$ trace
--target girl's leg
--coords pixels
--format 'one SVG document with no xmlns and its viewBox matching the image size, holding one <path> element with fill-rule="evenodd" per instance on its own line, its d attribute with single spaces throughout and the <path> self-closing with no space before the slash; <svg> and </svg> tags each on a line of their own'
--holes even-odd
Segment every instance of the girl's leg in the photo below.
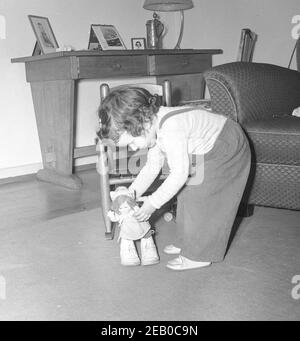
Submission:
<svg viewBox="0 0 300 341">
<path fill-rule="evenodd" d="M 184 199 L 181 197 L 185 194 L 182 191 L 177 194 L 176 216 L 176 223 L 177 227 L 172 235 L 172 239 L 170 240 L 170 244 L 166 245 L 164 249 L 163 248 L 164 253 L 172 255 L 180 254 L 181 250 L 181 246 L 183 241 L 183 231 L 182 227 L 184 224 L 184 209 L 185 211 Z"/>
<path fill-rule="evenodd" d="M 215 144 L 214 148 L 204 157 L 204 180 L 201 185 L 193 186 L 186 186 L 183 190 L 179 200 L 184 200 L 184 205 L 185 209 L 181 218 L 183 222 L 183 241 L 181 254 L 191 260 L 205 262 L 218 262 L 223 260 L 225 255 L 230 234 L 244 190 L 248 177 L 250 165 L 250 151 L 248 143 L 240 127 L 234 122 L 228 120 Z"/>
</svg>

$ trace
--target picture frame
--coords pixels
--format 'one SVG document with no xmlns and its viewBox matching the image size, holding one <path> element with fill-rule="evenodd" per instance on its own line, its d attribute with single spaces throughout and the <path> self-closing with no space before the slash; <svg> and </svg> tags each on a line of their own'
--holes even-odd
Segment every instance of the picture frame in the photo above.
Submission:
<svg viewBox="0 0 300 341">
<path fill-rule="evenodd" d="M 104 50 L 125 50 L 126 47 L 120 35 L 114 25 L 92 24 L 90 30 L 90 35 L 88 47 L 89 50 L 97 50 L 95 49 Z"/>
<path fill-rule="evenodd" d="M 40 53 L 44 54 L 56 52 L 56 49 L 59 48 L 57 41 L 51 26 L 50 23 L 49 19 L 46 17 L 37 16 L 33 15 L 28 15 L 28 17 L 35 35 L 37 42 L 34 49 L 33 54 L 35 55 Z"/>
<path fill-rule="evenodd" d="M 33 53 L 32 51 L 32 56 L 37 56 L 42 54 L 42 52 L 39 44 L 38 43 L 37 41 L 34 46 Z"/>
<path fill-rule="evenodd" d="M 144 38 L 131 38 L 131 48 L 134 50 L 141 50 L 146 49 L 146 39 Z"/>
<path fill-rule="evenodd" d="M 91 25 L 90 29 L 90 33 L 88 45 L 88 50 L 102 50 L 102 46 L 101 45 L 93 28 L 96 25 Z"/>
</svg>

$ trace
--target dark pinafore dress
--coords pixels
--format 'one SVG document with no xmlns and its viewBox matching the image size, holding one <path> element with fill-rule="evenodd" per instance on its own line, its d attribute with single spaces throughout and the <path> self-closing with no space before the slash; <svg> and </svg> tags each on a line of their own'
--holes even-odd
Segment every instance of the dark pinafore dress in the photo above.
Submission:
<svg viewBox="0 0 300 341">
<path fill-rule="evenodd" d="M 201 172 L 202 176 L 201 183 L 189 185 L 188 183 L 181 189 L 177 196 L 177 211 L 176 213 L 177 235 L 171 242 L 182 249 L 181 254 L 186 257 L 193 260 L 198 261 L 220 262 L 224 259 L 227 248 L 229 238 L 237 212 L 246 184 L 249 174 L 251 160 L 251 156 L 248 141 L 244 133 L 239 124 L 230 119 L 227 119 L 220 134 L 217 138 L 213 147 L 210 151 L 202 156 L 202 161 L 196 167 L 202 167 Z M 159 126 L 159 130 L 168 118 L 172 117 L 194 109 L 195 108 L 185 108 L 170 112 L 161 119 Z M 195 157 L 189 158 L 195 160 Z"/>
</svg>

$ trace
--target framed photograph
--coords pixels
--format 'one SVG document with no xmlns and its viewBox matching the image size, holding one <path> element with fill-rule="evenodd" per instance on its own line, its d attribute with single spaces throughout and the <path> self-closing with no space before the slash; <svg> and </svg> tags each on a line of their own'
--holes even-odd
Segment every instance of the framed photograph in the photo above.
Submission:
<svg viewBox="0 0 300 341">
<path fill-rule="evenodd" d="M 39 42 L 36 42 L 34 48 L 32 55 L 33 56 L 41 55 L 42 53 L 40 46 L 38 43 Z"/>
<path fill-rule="evenodd" d="M 88 46 L 88 50 L 102 50 L 102 47 L 96 35 L 93 27 L 96 25 L 91 25 L 89 40 Z"/>
<path fill-rule="evenodd" d="M 144 38 L 131 38 L 131 43 L 133 51 L 134 50 L 138 50 L 145 49 L 146 47 L 146 39 Z"/>
<path fill-rule="evenodd" d="M 126 49 L 126 47 L 121 37 L 116 29 L 113 25 L 103 25 L 100 24 L 96 25 L 91 25 L 91 27 L 89 43 L 88 49 L 92 49 L 113 50 L 122 50 Z"/>
<path fill-rule="evenodd" d="M 45 54 L 49 53 L 56 52 L 56 49 L 59 47 L 49 21 L 48 18 L 44 17 L 36 16 L 32 15 L 28 15 L 29 19 L 35 35 L 39 49 L 40 49 L 41 53 Z M 36 44 L 34 51 L 35 54 L 37 49 L 37 45 Z"/>
</svg>

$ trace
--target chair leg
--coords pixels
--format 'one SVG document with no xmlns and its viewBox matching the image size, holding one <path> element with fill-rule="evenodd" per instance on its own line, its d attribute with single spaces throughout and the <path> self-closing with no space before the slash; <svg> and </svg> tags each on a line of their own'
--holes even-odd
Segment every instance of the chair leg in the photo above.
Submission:
<svg viewBox="0 0 300 341">
<path fill-rule="evenodd" d="M 105 226 L 105 235 L 106 239 L 113 239 L 113 231 L 112 224 L 107 214 L 110 208 L 110 192 L 109 177 L 107 159 L 104 147 L 105 146 L 101 145 L 99 147 L 99 154 L 98 165 L 97 169 L 100 177 L 100 191 L 101 199 L 102 213 Z"/>
<path fill-rule="evenodd" d="M 104 175 L 100 175 L 100 188 L 101 196 L 102 212 L 103 218 L 105 225 L 105 238 L 108 239 L 113 239 L 113 232 L 112 223 L 107 215 L 110 208 L 110 198 L 109 183 L 108 176 Z"/>
</svg>

